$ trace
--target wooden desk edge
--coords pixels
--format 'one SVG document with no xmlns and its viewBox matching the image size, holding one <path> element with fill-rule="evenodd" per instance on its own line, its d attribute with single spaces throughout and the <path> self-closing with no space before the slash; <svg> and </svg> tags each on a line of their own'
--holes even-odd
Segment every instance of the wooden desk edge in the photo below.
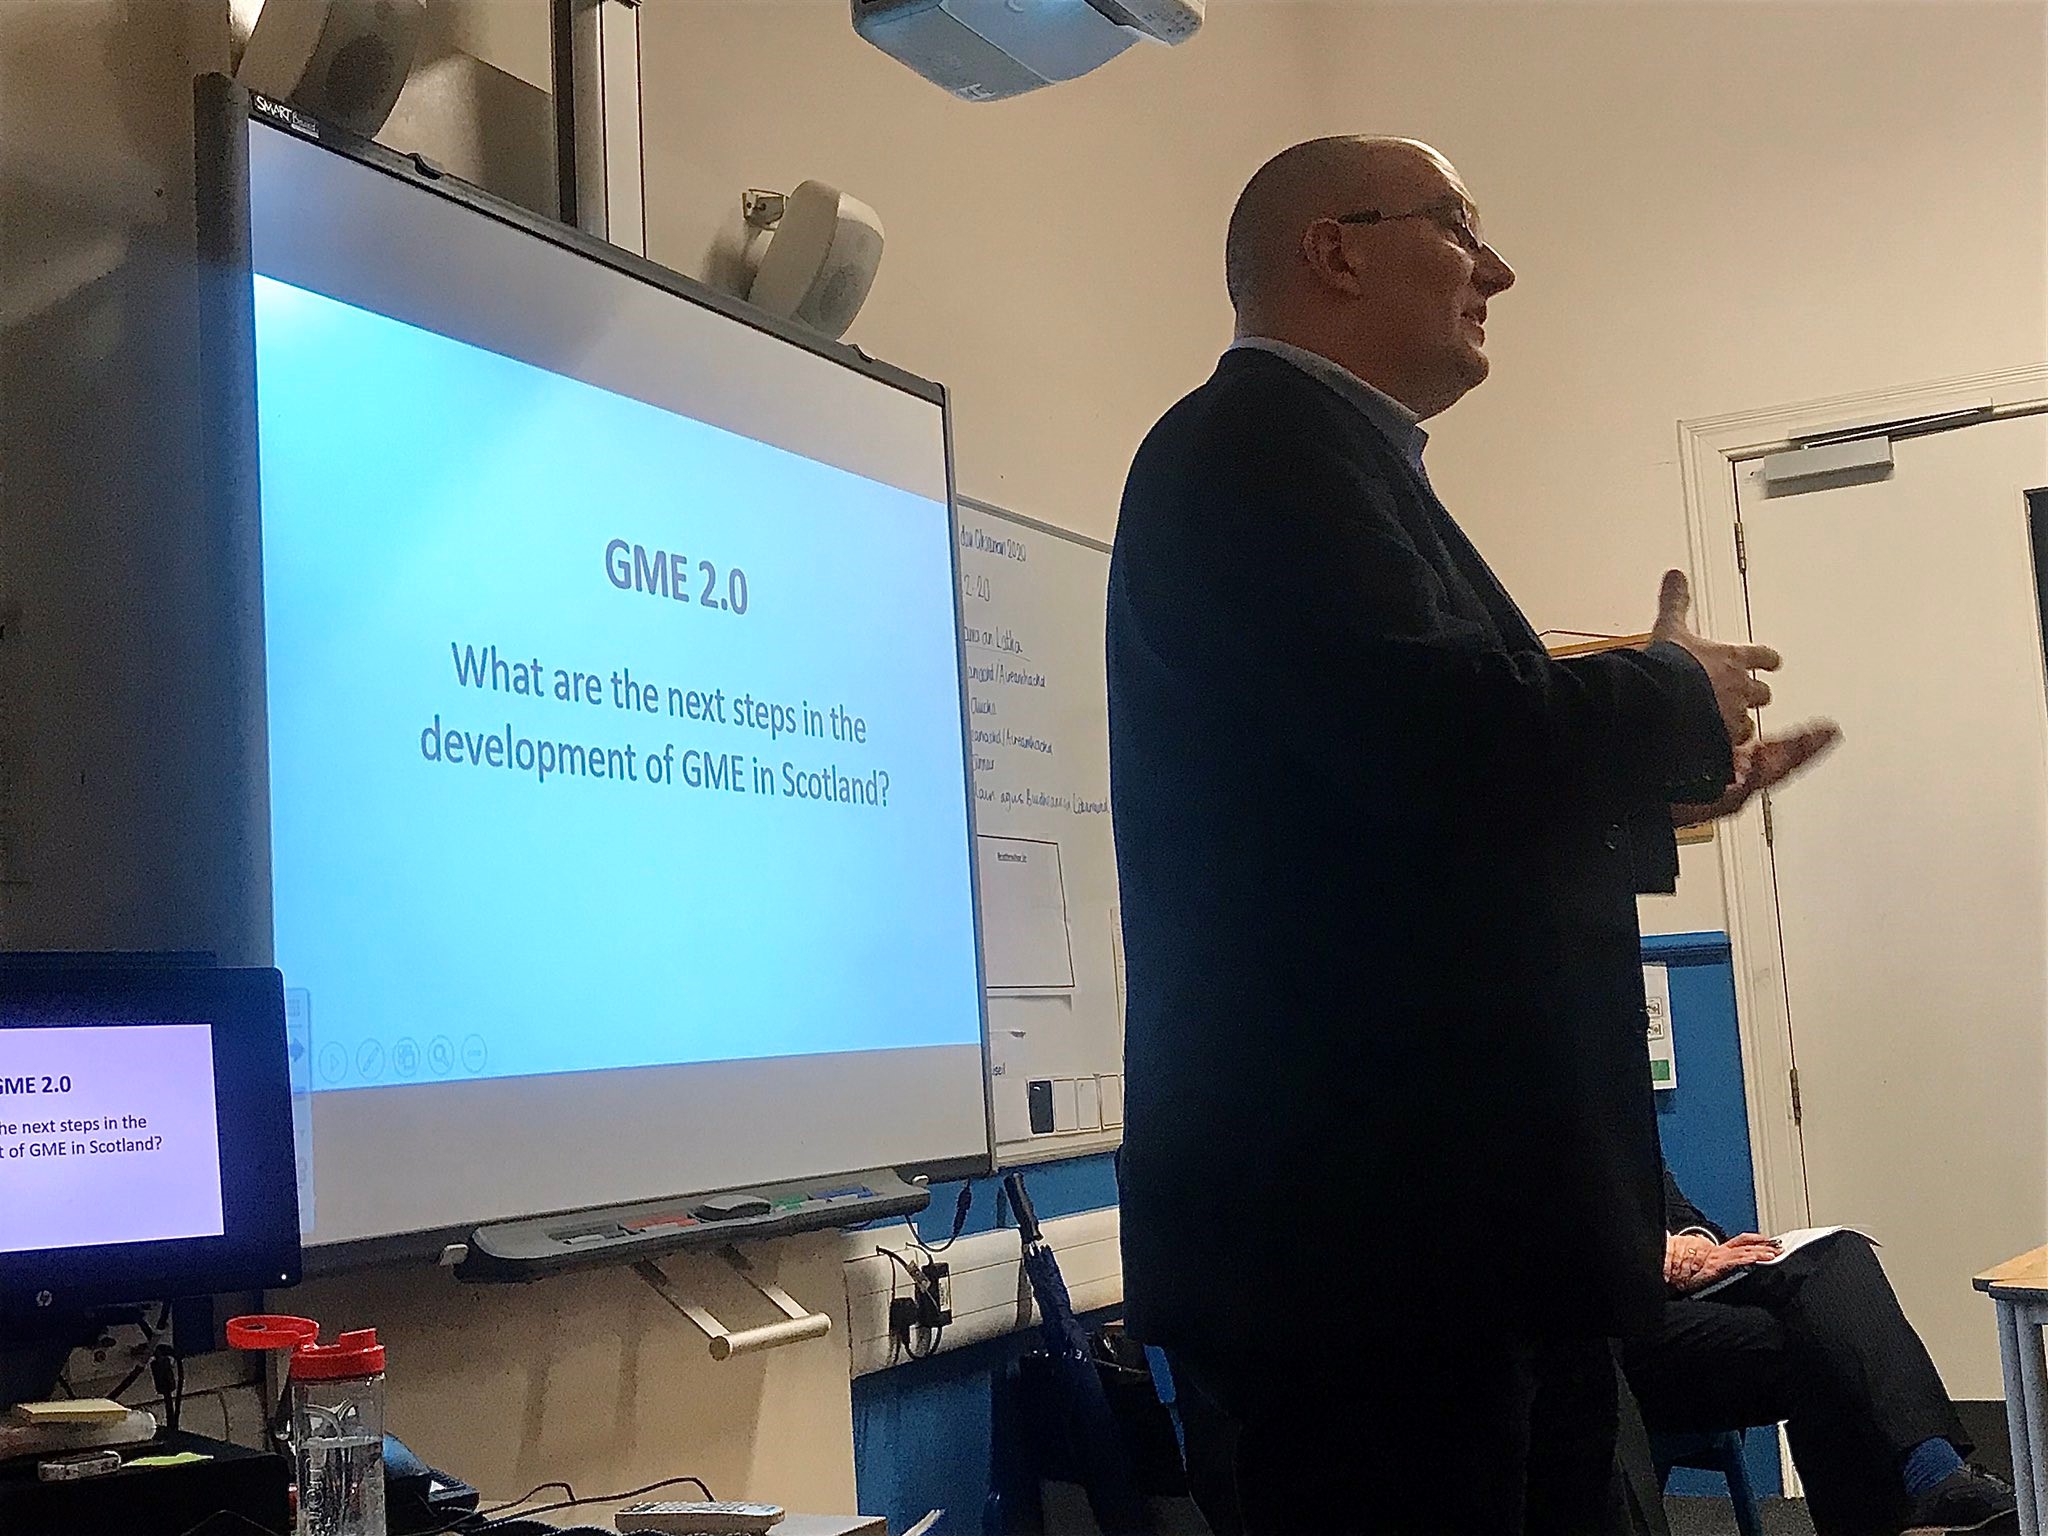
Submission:
<svg viewBox="0 0 2048 1536">
<path fill-rule="evenodd" d="M 2033 1297 L 2048 1297 L 2048 1244 L 2007 1260 L 1973 1277 L 1973 1284 L 1976 1289 L 1993 1295 L 2004 1294 Z"/>
</svg>

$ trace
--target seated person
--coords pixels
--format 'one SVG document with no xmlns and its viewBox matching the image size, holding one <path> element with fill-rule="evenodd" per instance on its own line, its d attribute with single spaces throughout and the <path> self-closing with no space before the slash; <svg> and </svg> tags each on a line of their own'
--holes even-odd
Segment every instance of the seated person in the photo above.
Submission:
<svg viewBox="0 0 2048 1536">
<path fill-rule="evenodd" d="M 1666 1279 L 1669 1293 L 1657 1331 L 1622 1346 L 1625 1375 L 1651 1432 L 1713 1432 L 1783 1422 L 1820 1536 L 1858 1536 L 1905 1531 L 2017 1531 L 2014 1498 L 2004 1483 L 1965 1463 L 1970 1445 L 1929 1354 L 1905 1317 L 1868 1240 L 1848 1231 L 1814 1242 L 1767 1269 L 1751 1267 L 1776 1256 L 1777 1244 L 1755 1233 L 1729 1238 L 1686 1199 L 1666 1167 Z M 1732 1274 L 1735 1281 L 1702 1297 L 1692 1294 Z"/>
</svg>

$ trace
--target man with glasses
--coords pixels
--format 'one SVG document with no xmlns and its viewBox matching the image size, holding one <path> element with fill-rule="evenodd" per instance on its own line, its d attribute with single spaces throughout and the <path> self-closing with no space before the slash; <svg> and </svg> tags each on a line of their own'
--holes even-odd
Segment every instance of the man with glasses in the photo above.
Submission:
<svg viewBox="0 0 2048 1536">
<path fill-rule="evenodd" d="M 1748 711 L 1766 701 L 1774 652 L 1691 634 L 1684 576 L 1668 573 L 1650 646 L 1555 662 L 1429 487 L 1421 425 L 1485 379 L 1488 305 L 1515 282 L 1450 162 L 1412 140 L 1342 138 L 1294 146 L 1253 176 L 1229 223 L 1225 269 L 1238 335 L 1211 379 L 1167 413 L 1138 451 L 1124 497 L 1108 594 L 1112 783 L 1126 945 L 1128 1098 L 1121 1175 L 1126 1302 L 1131 1326 L 1174 1363 L 1196 1495 L 1219 1532 L 1590 1533 L 1614 1516 L 1615 1383 L 1607 1337 L 1651 1326 L 1661 1302 L 1662 1214 L 1634 894 L 1675 880 L 1674 823 L 1727 813 L 1826 746 L 1832 727 L 1757 743 Z"/>
</svg>

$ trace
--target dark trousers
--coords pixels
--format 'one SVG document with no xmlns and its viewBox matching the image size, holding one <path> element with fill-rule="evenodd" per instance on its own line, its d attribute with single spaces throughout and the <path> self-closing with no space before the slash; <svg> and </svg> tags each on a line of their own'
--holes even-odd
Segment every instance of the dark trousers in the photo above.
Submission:
<svg viewBox="0 0 2048 1536">
<path fill-rule="evenodd" d="M 1715 1431 L 1784 1421 L 1816 1529 L 1825 1536 L 1853 1536 L 1896 1530 L 1905 1502 L 1900 1466 L 1906 1453 L 1927 1438 L 1946 1438 L 1966 1456 L 1971 1448 L 1931 1359 L 1904 1314 L 1868 1242 L 1844 1233 L 1801 1251 L 1779 1265 L 1756 1270 L 1711 1297 L 1670 1301 L 1657 1333 L 1624 1346 L 1626 1376 L 1651 1430 Z"/>
<path fill-rule="evenodd" d="M 1179 1353 L 1173 1356 L 1192 1492 L 1217 1536 L 1323 1536 L 1328 1533 L 1410 1536 L 1589 1536 L 1627 1528 L 1615 1475 L 1616 1375 L 1606 1342 L 1539 1345 L 1509 1340 L 1408 1338 L 1344 1350 L 1341 1361 L 1277 1359 L 1253 1378 L 1211 1372 Z"/>
</svg>

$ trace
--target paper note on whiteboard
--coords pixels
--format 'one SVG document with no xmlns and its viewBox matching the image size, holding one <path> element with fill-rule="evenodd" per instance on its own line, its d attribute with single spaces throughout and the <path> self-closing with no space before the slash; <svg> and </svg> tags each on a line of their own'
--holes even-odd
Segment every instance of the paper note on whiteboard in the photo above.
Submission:
<svg viewBox="0 0 2048 1536">
<path fill-rule="evenodd" d="M 1068 916 L 1058 843 L 1040 840 L 986 835 L 977 837 L 985 984 L 990 991 L 1066 991 L 1075 985 Z"/>
<path fill-rule="evenodd" d="M 1661 964 L 1643 966 L 1646 1009 L 1648 1050 L 1653 1087 L 1657 1089 L 1675 1088 L 1675 1064 L 1668 968 Z"/>
</svg>

